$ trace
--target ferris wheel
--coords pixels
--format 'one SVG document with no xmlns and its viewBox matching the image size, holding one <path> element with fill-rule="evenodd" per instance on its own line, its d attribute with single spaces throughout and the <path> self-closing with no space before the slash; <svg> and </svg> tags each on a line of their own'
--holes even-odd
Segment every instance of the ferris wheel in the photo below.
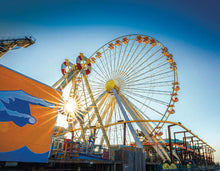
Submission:
<svg viewBox="0 0 220 171">
<path fill-rule="evenodd" d="M 81 133 L 77 135 L 79 139 L 87 140 L 86 135 L 92 133 L 84 129 L 93 126 L 101 126 L 101 128 L 94 133 L 96 138 L 95 143 L 99 144 L 114 145 L 123 144 L 123 125 L 117 125 L 105 128 L 102 126 L 123 121 L 148 120 L 167 120 L 170 115 L 175 113 L 174 104 L 178 101 L 177 94 L 179 87 L 177 75 L 177 68 L 172 56 L 164 46 L 158 41 L 150 36 L 135 34 L 119 37 L 105 44 L 89 57 L 87 57 L 82 54 L 78 57 L 75 65 L 71 64 L 74 73 L 71 78 L 73 78 L 72 85 L 70 92 L 70 96 L 74 97 L 77 108 L 70 118 L 71 126 L 75 128 L 81 128 Z M 142 141 L 156 142 L 161 139 L 162 133 L 160 130 L 164 123 L 157 124 L 144 122 L 127 123 L 126 140 L 126 144 L 135 143 L 138 147 L 142 148 Z M 169 158 L 164 147 L 155 144 L 155 149 L 161 157 Z M 142 134 L 142 140 L 138 133 Z"/>
</svg>

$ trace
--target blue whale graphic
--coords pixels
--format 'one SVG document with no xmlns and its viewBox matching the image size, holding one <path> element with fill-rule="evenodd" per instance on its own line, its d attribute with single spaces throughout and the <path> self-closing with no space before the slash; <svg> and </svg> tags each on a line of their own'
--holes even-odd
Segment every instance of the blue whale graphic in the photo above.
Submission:
<svg viewBox="0 0 220 171">
<path fill-rule="evenodd" d="M 27 123 L 32 125 L 36 123 L 36 119 L 32 116 L 31 116 L 29 104 L 38 105 L 46 107 L 52 108 L 56 105 L 51 103 L 50 103 L 40 98 L 34 97 L 27 93 L 22 90 L 17 90 L 15 91 L 0 91 L 0 122 L 7 122 L 12 121 L 17 125 L 21 127 L 25 126 Z"/>
</svg>

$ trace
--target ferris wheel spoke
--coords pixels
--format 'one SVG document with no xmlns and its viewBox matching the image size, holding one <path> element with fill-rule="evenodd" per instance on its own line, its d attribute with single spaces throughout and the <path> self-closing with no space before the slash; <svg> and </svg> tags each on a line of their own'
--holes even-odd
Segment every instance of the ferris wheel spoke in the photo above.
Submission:
<svg viewBox="0 0 220 171">
<path fill-rule="evenodd" d="M 137 113 L 141 113 L 138 115 L 142 116 L 146 117 L 143 119 L 147 118 L 149 120 L 153 120 L 151 118 L 144 113 L 141 109 L 136 106 L 131 102 L 127 99 L 127 100 L 132 106 L 136 111 L 137 109 Z M 148 123 L 145 123 L 150 125 L 148 126 L 152 129 L 150 130 L 153 130 L 151 125 Z M 156 126 L 156 123 L 155 122 L 151 123 L 155 125 L 153 126 Z M 126 98 L 126 97 L 125 96 L 125 98 Z"/>
<path fill-rule="evenodd" d="M 154 69 L 152 68 L 149 70 L 145 72 L 141 72 L 143 73 L 140 72 L 144 70 L 142 69 L 149 67 L 155 62 L 156 62 L 164 57 L 162 56 L 161 56 L 146 66 L 142 67 L 144 68 L 138 68 L 140 69 L 135 73 L 129 76 L 129 79 L 133 79 L 135 77 L 139 77 L 148 73 L 148 72 L 152 72 L 150 71 Z M 162 61 L 166 63 L 164 64 L 167 64 L 167 61 Z M 137 74 L 140 73 L 142 74 L 140 74 L 136 76 L 136 74 Z M 159 67 L 158 65 L 157 67 Z"/>
<path fill-rule="evenodd" d="M 103 67 L 99 65 L 98 61 L 96 64 L 96 65 L 99 70 L 100 70 L 103 75 L 102 79 L 104 76 L 105 81 L 106 79 L 107 78 L 111 76 L 109 74 L 107 70 L 106 72 L 106 68 L 103 64 L 102 61 L 103 60 L 100 60 L 102 65 L 104 66 Z M 95 70 L 97 74 L 100 76 L 102 74 L 97 73 L 98 71 Z M 100 68 L 105 68 L 103 70 Z"/>
<path fill-rule="evenodd" d="M 101 62 L 97 62 L 97 60 L 92 66 L 92 71 L 95 70 L 96 74 L 100 76 L 100 75 L 104 77 L 108 77 L 108 72 L 107 74 L 106 68 L 102 67 L 104 66 L 102 60 L 99 61 Z M 99 72 L 101 73 L 103 74 L 99 74 Z"/>
<path fill-rule="evenodd" d="M 125 66 L 124 70 L 125 74 L 128 66 L 129 66 L 130 62 L 135 59 L 134 57 L 134 55 L 137 59 L 138 56 L 135 56 L 135 54 L 140 45 L 140 44 L 139 42 L 133 53 L 129 59 L 126 65 Z M 133 59 L 133 58 L 134 58 L 134 59 Z"/>
<path fill-rule="evenodd" d="M 105 92 L 104 85 L 102 84 L 97 84 L 93 82 L 90 82 L 95 84 L 91 86 L 93 89 L 103 91 L 104 90 Z"/>
<path fill-rule="evenodd" d="M 122 57 L 119 65 L 120 67 L 118 69 L 118 73 L 122 72 L 121 71 L 121 66 L 124 64 L 122 62 L 124 61 L 125 63 L 126 57 L 125 52 L 126 54 L 127 49 L 130 44 L 130 42 L 132 41 L 128 40 L 128 43 L 122 46 L 125 47 L 123 52 L 123 56 Z"/>
<path fill-rule="evenodd" d="M 97 91 L 103 91 L 101 92 L 105 91 L 104 86 L 103 88 L 103 84 L 99 84 L 102 86 L 96 85 L 90 86 L 95 89 L 94 92 Z"/>
<path fill-rule="evenodd" d="M 130 90 L 134 91 L 136 90 L 140 91 L 153 92 L 167 93 L 171 93 L 171 91 L 165 90 L 157 90 L 151 89 L 141 88 L 137 88 L 134 90 L 134 88 L 126 88 L 125 90 L 129 91 L 127 90 L 132 91 Z"/>
<path fill-rule="evenodd" d="M 117 49 L 115 45 L 114 52 L 114 56 L 113 61 L 114 59 L 114 67 L 113 72 L 114 70 L 114 74 L 115 76 L 116 66 L 116 60 L 117 54 L 116 56 L 117 52 L 116 54 Z"/>
<path fill-rule="evenodd" d="M 133 42 L 128 52 L 128 54 L 127 54 L 123 64 L 122 63 L 121 70 L 119 71 L 124 70 L 124 66 L 125 67 L 127 62 L 129 59 L 129 57 L 130 53 L 134 46 L 135 42 L 133 39 Z M 130 41 L 129 40 L 129 42 L 130 42 Z"/>
<path fill-rule="evenodd" d="M 135 87 L 140 87 L 144 86 L 145 89 L 146 87 L 146 85 L 152 85 L 157 86 L 161 84 L 164 84 L 171 83 L 167 85 L 169 85 L 169 86 L 173 84 L 170 84 L 174 81 L 173 80 L 165 81 L 153 82 L 158 80 L 152 80 L 152 82 L 141 83 L 137 84 L 131 84 L 128 86 L 126 86 L 130 88 Z M 160 79 L 165 79 L 163 77 Z"/>
<path fill-rule="evenodd" d="M 136 62 L 134 66 L 135 66 L 137 67 L 132 67 L 134 68 L 128 72 L 128 76 L 129 75 L 133 72 L 134 72 L 134 70 L 135 68 L 139 68 L 147 63 L 152 57 L 156 56 L 159 51 L 160 53 L 161 48 L 159 47 L 160 48 L 156 47 L 150 47 L 145 53 L 141 58 L 140 56 L 140 59 Z"/>
<path fill-rule="evenodd" d="M 113 68 L 112 70 L 113 67 L 113 66 L 112 62 L 113 64 L 111 53 L 112 49 L 111 51 L 109 48 L 108 53 L 109 51 L 109 55 L 110 59 L 109 57 L 110 61 L 110 68 L 111 70 L 110 70 L 112 74 Z"/>
<path fill-rule="evenodd" d="M 115 71 L 115 73 L 118 73 L 119 65 L 119 63 L 121 58 L 120 55 L 121 57 L 121 52 L 123 45 L 120 45 L 119 55 L 117 57 L 117 61 Z"/>
<path fill-rule="evenodd" d="M 144 65 L 155 55 L 161 50 L 161 48 L 157 48 L 159 49 L 155 50 L 155 52 L 154 52 L 147 58 L 146 59 L 145 61 L 144 61 L 139 65 L 134 68 L 140 68 Z M 136 74 L 137 73 L 138 73 L 142 70 L 138 69 L 137 71 L 132 74 L 133 71 L 131 71 L 128 73 L 129 77 L 130 77 Z M 148 67 L 149 65 L 150 67 L 149 63 L 146 67 L 145 65 L 144 68 Z M 157 58 L 158 59 L 157 57 L 155 60 L 155 62 Z"/>
<path fill-rule="evenodd" d="M 133 42 L 127 55 L 126 56 L 126 62 L 125 60 L 123 67 L 122 65 L 122 70 L 126 71 L 125 70 L 125 69 L 127 66 L 130 60 L 133 58 L 134 54 L 139 46 L 139 43 L 138 45 L 135 49 L 132 55 L 130 57 L 130 54 L 132 50 L 133 49 L 135 44 L 135 40 L 133 40 Z"/>
<path fill-rule="evenodd" d="M 167 61 L 162 61 L 159 65 L 155 67 L 150 69 L 151 70 L 148 70 L 141 74 L 137 75 L 133 75 L 133 77 L 129 79 L 137 78 L 141 78 L 141 76 L 144 76 L 149 75 L 150 72 L 154 71 L 155 71 L 156 72 L 153 74 L 159 73 L 165 70 L 169 69 L 170 68 L 165 66 L 168 64 Z M 163 67 L 167 67 L 161 70 L 157 71 L 154 70 L 156 70 L 162 68 Z"/>
<path fill-rule="evenodd" d="M 165 105 L 166 105 L 170 104 L 161 100 L 156 99 L 142 95 L 142 94 L 135 93 L 130 91 L 127 91 L 127 93 L 128 93 L 137 97 L 138 97 L 142 98 L 146 100 L 147 99 L 155 102 L 158 103 Z"/>
<path fill-rule="evenodd" d="M 167 71 L 167 68 L 163 68 L 165 69 L 161 69 L 160 71 L 155 72 L 151 74 L 144 75 L 144 77 L 138 77 L 132 80 L 133 81 L 126 82 L 130 85 L 134 85 L 136 84 L 143 85 L 141 84 L 146 83 L 145 85 L 148 85 L 146 84 L 150 82 L 157 81 L 165 81 L 169 78 L 171 77 L 172 79 L 173 75 L 171 75 L 172 73 L 170 72 L 171 74 L 168 73 L 169 74 L 164 73 L 166 74 L 161 74 L 165 72 L 163 71 Z M 151 86 L 153 85 L 151 84 L 150 84 Z M 160 76 L 162 77 L 157 77 Z M 147 82 L 142 82 L 145 81 Z M 159 75 L 160 74 L 162 75 Z M 157 78 L 154 78 L 155 77 Z M 153 78 L 155 79 L 152 79 Z"/>
<path fill-rule="evenodd" d="M 98 90 L 105 91 L 104 84 L 95 84 L 90 87 L 95 88 L 93 89 Z M 91 83 L 93 83 L 92 81 Z"/>
<path fill-rule="evenodd" d="M 158 69 L 167 65 L 169 66 L 169 63 L 165 60 L 166 61 L 162 61 L 162 62 L 157 65 L 159 66 L 156 66 L 153 68 L 145 72 L 148 73 L 149 73 L 153 71 Z M 170 67 L 167 67 L 163 69 L 167 69 Z"/>
<path fill-rule="evenodd" d="M 163 116 L 163 114 L 155 109 L 147 105 L 140 101 L 135 98 L 134 98 L 126 93 L 124 93 L 125 95 L 132 99 L 140 104 L 141 104 L 146 107 L 150 109 L 156 113 L 162 116 Z"/>
<path fill-rule="evenodd" d="M 170 71 L 168 71 L 161 73 L 150 76 L 145 77 L 137 80 L 135 80 L 135 82 L 142 81 L 146 79 L 147 79 L 159 76 L 167 74 L 172 73 L 171 69 Z M 131 80 L 127 80 L 129 81 Z M 126 82 L 128 83 L 130 82 Z"/>
<path fill-rule="evenodd" d="M 104 93 L 104 89 L 98 88 L 94 91 L 93 90 L 94 94 L 93 92 L 94 97 L 99 96 L 103 91 Z"/>
<path fill-rule="evenodd" d="M 137 63 L 133 63 L 133 66 L 138 66 L 136 67 L 132 67 L 128 73 L 129 76 L 130 74 L 130 73 L 134 72 L 136 68 L 140 67 L 138 65 L 144 58 L 152 49 L 154 47 L 150 46 L 150 48 L 146 51 L 144 55 L 141 55 L 143 56 L 139 58 L 141 59 L 136 58 L 139 59 L 135 62 Z M 151 58 L 147 58 L 142 64 L 141 66 L 150 59 Z"/>
<path fill-rule="evenodd" d="M 163 127 L 165 123 L 158 123 L 156 127 L 154 128 L 152 132 L 153 132 L 157 129 L 155 128 L 161 127 L 162 128 Z M 168 121 L 167 120 L 168 118 L 170 114 L 169 114 L 165 116 L 160 120 Z"/>
<path fill-rule="evenodd" d="M 166 80 L 174 77 L 173 74 L 171 75 L 172 74 L 161 77 L 153 79 L 152 81 L 165 80 L 166 82 Z M 172 83 L 176 80 L 172 80 L 171 83 Z M 169 84 L 167 85 L 171 85 L 173 84 Z M 164 70 L 163 69 L 163 71 L 164 71 Z"/>
<path fill-rule="evenodd" d="M 96 76 L 92 75 L 93 77 L 97 78 L 100 77 L 99 80 L 100 81 L 101 81 L 100 78 L 103 78 L 101 79 L 105 80 L 107 79 L 103 77 L 100 73 L 100 72 L 98 72 L 94 67 L 93 70 L 96 74 Z M 101 73 L 102 73 L 103 72 L 101 72 Z M 97 76 L 98 76 L 99 77 L 97 77 Z"/>
<path fill-rule="evenodd" d="M 91 77 L 95 78 L 93 79 L 90 78 L 89 81 L 96 84 L 101 86 L 102 85 L 104 84 L 104 81 L 99 79 L 96 77 L 92 75 Z"/>
<path fill-rule="evenodd" d="M 166 87 L 170 87 L 171 85 L 172 84 L 167 84 L 165 81 L 163 85 L 162 83 L 160 84 L 153 84 L 155 85 L 147 84 L 145 86 L 145 83 L 135 84 L 131 84 L 124 89 L 130 88 L 128 89 L 137 89 L 135 88 L 139 89 L 137 88 L 144 89 L 149 89 L 160 88 L 165 87 L 163 89 L 168 89 Z M 169 91 L 173 91 L 171 90 L 166 90 Z"/>
<path fill-rule="evenodd" d="M 98 61 L 96 61 L 96 63 L 97 67 L 99 62 L 98 62 L 99 60 L 101 62 L 102 66 L 102 68 L 104 68 L 106 75 L 107 78 L 111 76 L 110 75 L 109 67 L 106 67 L 108 63 L 106 60 L 106 56 L 107 58 L 106 53 L 106 51 L 103 47 L 102 50 L 102 54 L 104 54 L 104 57 L 103 57 L 99 59 L 98 60 Z"/>
<path fill-rule="evenodd" d="M 132 65 L 130 64 L 132 64 L 139 59 L 140 60 L 139 58 L 138 58 L 141 53 L 142 53 L 146 46 L 146 44 L 145 44 L 140 51 L 131 62 L 131 59 L 130 61 L 126 68 L 125 69 L 125 73 L 127 73 L 129 69 L 130 69 Z M 140 45 L 140 44 L 139 43 L 139 45 Z M 134 54 L 133 53 L 133 55 L 134 55 Z"/>
<path fill-rule="evenodd" d="M 111 54 L 111 50 L 108 48 L 107 47 L 104 53 L 105 57 L 105 58 L 101 60 L 105 60 L 107 65 L 106 66 L 109 70 L 109 74 L 111 77 L 112 71 L 112 63 Z"/>
<path fill-rule="evenodd" d="M 105 51 L 104 47 L 102 50 L 103 50 L 102 54 L 104 54 L 104 57 L 100 58 L 99 61 L 101 61 L 102 67 L 105 69 L 108 76 L 107 78 L 110 78 L 111 73 L 110 72 L 109 67 L 107 67 L 108 65 L 107 57 L 109 56 L 106 55 L 107 49 Z M 97 63 L 98 65 L 98 62 Z"/>
<path fill-rule="evenodd" d="M 107 47 L 105 50 L 103 46 L 103 50 L 102 48 L 103 52 L 101 53 L 105 55 L 103 57 L 99 59 L 101 62 L 104 62 L 102 63 L 104 68 L 106 68 L 106 69 L 108 72 L 108 80 L 111 76 L 111 68 L 110 59 L 111 61 L 109 54 L 109 50 Z"/>
<path fill-rule="evenodd" d="M 147 92 L 149 91 L 144 92 L 146 91 L 140 91 L 138 90 L 133 92 L 140 93 L 149 93 L 149 95 L 157 95 L 166 96 L 170 94 L 166 93 L 154 92 Z M 124 92 L 123 90 L 122 92 Z"/>
<path fill-rule="evenodd" d="M 140 88 L 134 88 L 136 89 L 132 88 L 126 88 L 125 91 L 130 91 L 131 90 L 135 92 L 149 92 L 153 94 L 156 93 L 154 94 L 161 93 L 165 93 L 162 95 L 170 95 L 171 91 L 167 91 L 157 90 L 150 89 Z"/>
<path fill-rule="evenodd" d="M 105 72 L 101 69 L 99 65 L 98 66 L 96 62 L 96 64 L 97 68 L 102 72 L 101 73 L 105 75 L 103 77 L 100 73 L 100 72 L 98 72 L 93 66 L 93 69 L 92 70 L 99 76 L 104 80 L 106 80 L 107 77 L 108 79 L 106 72 Z"/>
<path fill-rule="evenodd" d="M 100 88 L 104 88 L 104 85 L 106 85 L 102 82 L 103 83 L 99 82 L 98 82 L 91 80 L 90 79 L 92 89 L 93 88 L 98 88 L 96 87 Z"/>
<path fill-rule="evenodd" d="M 108 71 L 109 75 L 109 79 L 111 76 L 111 67 L 110 62 L 111 60 L 108 54 L 109 54 L 109 50 L 107 47 L 106 51 L 103 47 L 103 50 L 104 58 L 101 58 L 101 62 L 102 60 L 106 62 L 104 63 L 107 64 L 103 67 L 106 67 Z"/>
<path fill-rule="evenodd" d="M 161 54 L 161 55 L 157 57 L 159 58 L 157 58 L 153 61 L 146 66 L 148 67 L 155 63 L 161 59 L 165 57 Z M 160 50 L 160 49 L 159 48 L 159 50 Z M 165 61 L 166 61 L 166 60 L 165 59 Z"/>
<path fill-rule="evenodd" d="M 95 97 L 99 96 L 103 91 L 97 91 L 92 95 Z"/>
<path fill-rule="evenodd" d="M 121 69 L 120 65 L 121 66 L 123 61 L 125 60 L 125 53 L 127 49 L 128 45 L 130 42 L 129 40 L 128 44 L 122 45 L 121 46 L 121 47 L 125 47 L 123 53 L 122 58 L 121 56 L 121 61 L 120 59 L 120 55 L 119 58 L 118 69 L 115 71 L 118 73 L 120 73 L 120 67 Z"/>
</svg>

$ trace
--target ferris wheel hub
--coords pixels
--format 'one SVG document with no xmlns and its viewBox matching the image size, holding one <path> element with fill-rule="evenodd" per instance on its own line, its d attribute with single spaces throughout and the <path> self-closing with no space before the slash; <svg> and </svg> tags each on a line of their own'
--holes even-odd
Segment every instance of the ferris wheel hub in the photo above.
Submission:
<svg viewBox="0 0 220 171">
<path fill-rule="evenodd" d="M 105 87 L 106 91 L 111 91 L 115 86 L 115 81 L 114 80 L 110 80 L 106 82 Z"/>
</svg>

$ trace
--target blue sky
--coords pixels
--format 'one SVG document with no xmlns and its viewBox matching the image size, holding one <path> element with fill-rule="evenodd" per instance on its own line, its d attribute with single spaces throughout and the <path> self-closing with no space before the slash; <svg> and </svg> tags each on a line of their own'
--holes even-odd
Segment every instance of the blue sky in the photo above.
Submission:
<svg viewBox="0 0 220 171">
<path fill-rule="evenodd" d="M 170 120 L 183 122 L 181 123 L 198 135 L 216 149 L 216 161 L 220 161 L 220 123 L 219 103 L 220 95 L 219 85 L 220 61 L 220 12 L 218 8 L 220 4 L 219 0 L 193 0 L 178 1 L 170 0 L 159 0 L 154 2 L 147 0 L 97 0 L 91 1 L 87 0 L 50 0 L 44 1 L 13 0 L 1 2 L 3 8 L 0 10 L 0 36 L 8 36 L 33 35 L 37 40 L 34 45 L 26 49 L 21 49 L 10 52 L 1 59 L 0 63 L 6 66 L 49 85 L 53 84 L 61 77 L 60 66 L 66 57 L 74 61 L 79 52 L 83 52 L 88 56 L 97 50 L 100 46 L 113 39 L 120 36 L 133 33 L 150 35 L 164 44 L 174 56 L 175 61 L 177 62 L 178 72 L 181 90 L 178 95 L 180 100 L 176 106 L 176 114 L 171 117 Z"/>
</svg>

